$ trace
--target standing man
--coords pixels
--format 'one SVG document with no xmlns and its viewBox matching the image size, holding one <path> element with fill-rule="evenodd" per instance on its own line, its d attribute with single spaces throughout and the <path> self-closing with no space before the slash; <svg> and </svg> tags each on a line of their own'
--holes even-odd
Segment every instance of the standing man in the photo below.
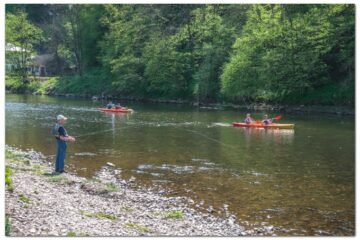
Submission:
<svg viewBox="0 0 360 240">
<path fill-rule="evenodd" d="M 53 128 L 51 133 L 55 136 L 57 145 L 56 161 L 55 166 L 55 172 L 59 173 L 63 173 L 67 171 L 64 170 L 64 163 L 66 155 L 67 142 L 75 142 L 75 138 L 71 136 L 68 135 L 66 129 L 65 130 L 64 125 L 66 122 L 67 118 L 62 115 L 58 115 L 57 118 L 57 122 Z"/>
</svg>

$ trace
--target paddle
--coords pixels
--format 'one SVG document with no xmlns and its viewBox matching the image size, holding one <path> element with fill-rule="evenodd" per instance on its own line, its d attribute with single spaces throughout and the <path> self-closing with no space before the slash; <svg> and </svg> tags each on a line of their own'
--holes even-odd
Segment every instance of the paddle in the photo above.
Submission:
<svg viewBox="0 0 360 240">
<path fill-rule="evenodd" d="M 277 116 L 271 119 L 275 120 L 279 120 L 283 117 L 280 115 L 278 116 Z M 261 120 L 257 120 L 254 122 L 258 123 L 262 123 L 262 121 Z"/>
</svg>

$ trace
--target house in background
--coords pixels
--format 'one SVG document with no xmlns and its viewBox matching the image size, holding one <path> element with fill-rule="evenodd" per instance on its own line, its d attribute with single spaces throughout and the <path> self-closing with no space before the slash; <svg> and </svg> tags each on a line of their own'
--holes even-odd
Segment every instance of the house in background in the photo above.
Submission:
<svg viewBox="0 0 360 240">
<path fill-rule="evenodd" d="M 44 54 L 40 55 L 32 56 L 28 67 L 28 73 L 34 76 L 37 76 L 44 77 L 48 75 L 46 68 L 46 64 L 53 59 L 53 54 Z"/>
<path fill-rule="evenodd" d="M 21 56 L 22 52 L 28 51 L 27 50 L 10 43 L 6 43 L 5 50 L 6 54 L 5 56 L 6 72 L 12 72 L 16 71 L 16 69 L 20 68 Z"/>
<path fill-rule="evenodd" d="M 30 75 L 39 77 L 43 77 L 47 76 L 46 64 L 53 59 L 53 54 L 46 54 L 38 55 L 30 54 L 26 61 L 27 73 Z M 29 51 L 20 47 L 10 43 L 6 43 L 5 52 L 6 50 L 6 56 L 5 60 L 6 68 L 6 72 L 13 72 L 20 68 L 21 66 L 21 59 L 22 53 L 26 52 L 25 51 L 29 52 Z"/>
</svg>

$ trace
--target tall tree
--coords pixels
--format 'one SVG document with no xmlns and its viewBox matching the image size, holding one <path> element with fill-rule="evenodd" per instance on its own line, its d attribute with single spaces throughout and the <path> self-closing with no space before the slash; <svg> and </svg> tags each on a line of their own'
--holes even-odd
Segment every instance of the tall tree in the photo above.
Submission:
<svg viewBox="0 0 360 240">
<path fill-rule="evenodd" d="M 18 70 L 25 82 L 26 80 L 27 72 L 27 68 L 29 60 L 34 49 L 34 45 L 37 44 L 43 40 L 42 34 L 42 30 L 30 22 L 28 21 L 27 14 L 23 11 L 20 10 L 15 13 L 17 14 L 7 13 L 6 16 L 6 34 L 5 39 L 7 44 L 14 47 L 13 51 L 6 52 L 18 55 L 13 57 L 7 56 L 7 59 L 13 59 L 18 67 Z"/>
</svg>

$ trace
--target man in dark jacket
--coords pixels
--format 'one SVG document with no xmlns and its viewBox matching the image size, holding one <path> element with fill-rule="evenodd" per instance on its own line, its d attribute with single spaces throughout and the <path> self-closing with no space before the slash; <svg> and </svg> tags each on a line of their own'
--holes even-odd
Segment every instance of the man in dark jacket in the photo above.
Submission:
<svg viewBox="0 0 360 240">
<path fill-rule="evenodd" d="M 75 138 L 71 136 L 68 135 L 66 130 L 63 125 L 66 123 L 67 118 L 62 115 L 58 115 L 57 118 L 57 122 L 54 127 L 53 126 L 52 132 L 55 137 L 57 145 L 56 161 L 55 166 L 55 172 L 59 173 L 63 173 L 67 171 L 64 170 L 64 163 L 66 155 L 67 142 L 75 142 Z"/>
</svg>

